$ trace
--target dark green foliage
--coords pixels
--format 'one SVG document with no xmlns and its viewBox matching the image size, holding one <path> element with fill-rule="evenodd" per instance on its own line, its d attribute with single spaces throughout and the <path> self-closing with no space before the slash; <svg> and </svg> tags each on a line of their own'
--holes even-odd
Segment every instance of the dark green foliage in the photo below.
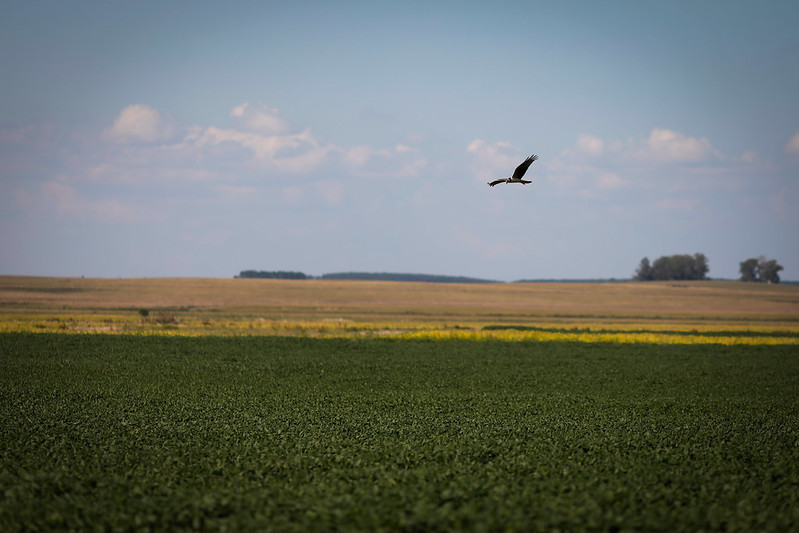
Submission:
<svg viewBox="0 0 799 533">
<path fill-rule="evenodd" d="M 644 257 L 641 261 L 635 275 L 633 279 L 637 281 L 649 281 L 653 279 L 652 268 L 648 258 Z"/>
<path fill-rule="evenodd" d="M 712 530 L 787 531 L 799 524 L 799 352 L 792 346 L 752 347 L 306 339 L 302 338 L 188 338 L 9 334 L 0 336 L 0 530 L 92 529 L 352 530 L 643 530 L 647 531 Z"/>
<path fill-rule="evenodd" d="M 423 282 L 442 283 L 494 283 L 494 281 L 490 280 L 460 276 L 402 273 L 380 273 L 358 272 L 341 272 L 321 275 L 321 279 L 385 281 Z"/>
<path fill-rule="evenodd" d="M 760 281 L 770 283 L 779 283 L 780 279 L 779 272 L 785 268 L 783 266 L 778 264 L 776 260 L 768 260 L 763 257 L 758 266 Z"/>
<path fill-rule="evenodd" d="M 287 271 L 266 271 L 244 270 L 236 277 L 241 278 L 275 279 L 309 279 L 309 276 L 301 272 Z"/>
<path fill-rule="evenodd" d="M 779 272 L 785 268 L 775 260 L 769 260 L 763 255 L 758 258 L 751 258 L 744 261 L 739 264 L 739 271 L 741 274 L 740 281 L 753 282 L 779 283 L 780 279 Z"/>
<path fill-rule="evenodd" d="M 455 276 L 420 274 L 388 273 L 347 272 L 323 274 L 319 279 L 340 280 L 396 281 L 432 282 L 439 283 L 491 283 L 494 281 L 460 276 Z M 314 278 L 301 272 L 283 271 L 266 271 L 244 270 L 236 278 L 282 279 L 312 279 Z"/>
<path fill-rule="evenodd" d="M 739 271 L 741 274 L 740 281 L 751 282 L 759 281 L 758 268 L 758 258 L 751 258 L 744 261 L 739 264 Z"/>
<path fill-rule="evenodd" d="M 637 281 L 666 280 L 705 280 L 709 270 L 707 257 L 701 253 L 697 253 L 692 256 L 687 254 L 682 254 L 658 257 L 650 266 L 648 258 L 644 257 L 641 261 L 633 279 Z"/>
</svg>

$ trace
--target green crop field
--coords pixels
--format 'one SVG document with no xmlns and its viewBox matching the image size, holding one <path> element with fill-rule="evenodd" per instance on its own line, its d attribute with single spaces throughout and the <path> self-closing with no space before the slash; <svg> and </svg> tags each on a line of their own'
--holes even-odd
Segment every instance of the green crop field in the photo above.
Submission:
<svg viewBox="0 0 799 533">
<path fill-rule="evenodd" d="M 733 345 L 447 340 L 422 340 L 248 336 L 170 337 L 166 336 L 0 333 L 0 530 L 194 530 L 529 531 L 534 530 L 799 531 L 799 356 L 796 345 Z"/>
</svg>

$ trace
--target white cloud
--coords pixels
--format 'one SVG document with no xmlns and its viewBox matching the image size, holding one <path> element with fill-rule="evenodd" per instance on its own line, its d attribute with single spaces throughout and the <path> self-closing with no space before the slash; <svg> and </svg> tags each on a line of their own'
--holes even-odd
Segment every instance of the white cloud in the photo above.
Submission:
<svg viewBox="0 0 799 533">
<path fill-rule="evenodd" d="M 704 138 L 697 139 L 668 129 L 654 128 L 647 139 L 640 141 L 631 141 L 627 155 L 633 158 L 653 160 L 658 162 L 687 163 L 703 162 L 711 158 L 720 158 L 721 154 L 713 147 L 708 139 Z"/>
<path fill-rule="evenodd" d="M 605 150 L 605 142 L 600 138 L 590 134 L 579 134 L 574 146 L 563 151 L 561 155 L 577 158 L 588 156 L 589 157 L 597 157 L 602 155 Z"/>
<path fill-rule="evenodd" d="M 399 143 L 393 150 L 383 149 L 378 149 L 368 145 L 358 145 L 344 151 L 343 162 L 358 175 L 362 177 L 414 177 L 418 175 L 419 170 L 427 165 L 427 160 L 416 155 L 417 149 Z"/>
<path fill-rule="evenodd" d="M 579 134 L 574 145 L 562 151 L 561 156 L 571 160 L 581 160 L 586 157 L 603 158 L 608 161 L 628 161 L 664 163 L 702 163 L 723 158 L 722 154 L 714 148 L 707 138 L 694 138 L 672 130 L 661 128 L 653 128 L 647 138 L 631 138 L 624 142 L 618 140 L 606 141 L 594 135 L 585 133 Z"/>
<path fill-rule="evenodd" d="M 799 154 L 799 132 L 795 133 L 785 145 L 785 152 L 793 154 Z"/>
<path fill-rule="evenodd" d="M 428 162 L 427 159 L 422 158 L 418 158 L 410 161 L 405 162 L 401 167 L 397 173 L 398 176 L 405 177 L 415 177 L 419 175 L 419 171 L 423 168 L 426 167 Z"/>
<path fill-rule="evenodd" d="M 356 168 L 365 166 L 368 160 L 376 156 L 387 156 L 388 152 L 385 150 L 379 150 L 367 145 L 359 145 L 346 150 L 344 157 L 344 162 L 350 166 Z"/>
<path fill-rule="evenodd" d="M 158 144 L 172 138 L 175 132 L 172 122 L 155 109 L 145 105 L 132 105 L 122 110 L 112 126 L 104 134 L 106 138 L 122 143 L 137 144 L 115 154 L 115 159 L 95 162 L 85 174 L 95 181 L 134 183 L 151 177 L 160 180 L 218 181 L 222 179 L 233 181 L 243 172 L 263 171 L 304 175 L 327 165 L 347 168 L 353 174 L 364 177 L 415 177 L 427 163 L 416 148 L 408 144 L 396 144 L 392 149 L 380 149 L 365 144 L 346 149 L 320 142 L 309 129 L 296 133 L 290 133 L 289 123 L 278 115 L 278 110 L 262 104 L 243 103 L 229 112 L 235 127 L 195 126 L 188 128 L 181 142 L 173 144 Z"/>
<path fill-rule="evenodd" d="M 207 128 L 194 128 L 185 139 L 186 143 L 200 148 L 221 146 L 227 143 L 237 144 L 251 150 L 255 161 L 267 168 L 283 172 L 296 173 L 309 172 L 324 163 L 330 151 L 339 149 L 333 146 L 323 146 L 319 143 L 308 129 L 299 134 L 279 135 L 266 135 L 243 131 L 217 128 L 212 126 Z"/>
<path fill-rule="evenodd" d="M 592 166 L 585 166 L 573 165 L 562 169 L 559 174 L 550 174 L 547 179 L 548 183 L 552 184 L 554 190 L 569 196 L 578 195 L 585 198 L 593 198 L 601 196 L 607 196 L 612 190 L 620 188 L 628 184 L 620 176 L 612 172 L 602 170 Z"/>
<path fill-rule="evenodd" d="M 574 154 L 568 149 L 563 152 L 561 156 L 545 163 L 545 167 L 547 171 L 546 181 L 552 189 L 568 195 L 578 194 L 584 197 L 596 197 L 599 191 L 611 191 L 628 185 L 628 181 L 624 179 L 616 172 L 609 170 L 613 166 L 599 161 L 597 166 L 581 164 L 581 157 L 575 162 L 569 161 Z"/>
<path fill-rule="evenodd" d="M 582 134 L 578 136 L 576 147 L 581 152 L 588 155 L 597 156 L 602 155 L 604 148 L 604 143 L 601 138 L 587 134 Z"/>
<path fill-rule="evenodd" d="M 467 151 L 474 154 L 475 159 L 472 167 L 476 177 L 482 180 L 497 178 L 510 177 L 515 169 L 523 159 L 518 150 L 514 148 L 511 144 L 505 141 L 499 141 L 491 143 L 485 141 L 481 139 L 474 139 L 467 147 Z"/>
<path fill-rule="evenodd" d="M 236 107 L 231 111 L 230 115 L 238 129 L 251 132 L 267 135 L 276 135 L 284 133 L 289 130 L 289 126 L 288 122 L 279 116 L 278 110 L 259 103 L 255 105 L 249 103 L 245 103 Z"/>
<path fill-rule="evenodd" d="M 276 115 L 277 111 L 262 105 L 241 104 L 230 112 L 237 127 L 199 126 L 187 127 L 181 141 L 173 142 L 177 134 L 171 118 L 147 105 L 137 104 L 123 108 L 101 136 L 110 142 L 91 152 L 62 150 L 61 176 L 42 183 L 18 187 L 14 197 L 17 206 L 28 212 L 47 210 L 59 217 L 110 222 L 145 222 L 159 220 L 169 214 L 130 198 L 155 195 L 167 205 L 184 204 L 187 199 L 201 199 L 204 205 L 219 205 L 245 201 L 257 197 L 264 187 L 276 186 L 280 189 L 262 197 L 277 199 L 287 205 L 302 205 L 310 200 L 316 204 L 341 205 L 347 198 L 346 180 L 352 176 L 379 177 L 414 177 L 427 165 L 427 161 L 413 145 L 405 141 L 384 149 L 361 145 L 346 149 L 321 142 L 309 129 L 299 132 L 288 132 L 288 123 Z M 311 173 L 324 168 L 324 180 L 312 175 L 310 183 L 289 183 L 285 176 Z M 32 130 L 4 132 L 3 140 L 10 142 L 27 142 Z"/>
<path fill-rule="evenodd" d="M 128 143 L 157 143 L 172 140 L 175 134 L 175 127 L 171 120 L 162 116 L 156 109 L 143 104 L 135 104 L 124 108 L 116 118 L 112 127 L 106 130 L 104 135 L 108 139 L 119 142 Z"/>
<path fill-rule="evenodd" d="M 602 139 L 594 135 L 585 133 L 578 135 L 574 145 L 562 151 L 560 156 L 548 161 L 544 165 L 548 172 L 547 179 L 554 187 L 587 196 L 592 196 L 601 190 L 608 191 L 634 185 L 673 188 L 683 183 L 694 183 L 687 176 L 713 176 L 726 173 L 730 162 L 705 138 L 694 138 L 673 130 L 654 127 L 646 138 L 631 138 L 626 141 Z M 735 161 L 754 162 L 758 156 L 755 152 L 747 152 Z M 663 208 L 674 209 L 676 205 L 664 203 Z M 707 185 L 709 178 L 704 178 L 701 183 Z M 590 165 L 586 164 L 590 158 Z"/>
</svg>

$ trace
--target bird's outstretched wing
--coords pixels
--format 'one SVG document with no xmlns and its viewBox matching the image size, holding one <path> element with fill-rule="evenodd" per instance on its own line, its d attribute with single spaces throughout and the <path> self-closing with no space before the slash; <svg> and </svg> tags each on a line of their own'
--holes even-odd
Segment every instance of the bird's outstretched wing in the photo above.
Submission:
<svg viewBox="0 0 799 533">
<path fill-rule="evenodd" d="M 493 181 L 488 183 L 488 185 L 492 187 L 500 183 L 506 183 L 507 181 L 506 177 L 501 179 L 497 179 Z"/>
<path fill-rule="evenodd" d="M 520 180 L 524 176 L 528 169 L 531 164 L 538 159 L 538 155 L 531 155 L 516 168 L 512 176 L 511 180 Z"/>
</svg>

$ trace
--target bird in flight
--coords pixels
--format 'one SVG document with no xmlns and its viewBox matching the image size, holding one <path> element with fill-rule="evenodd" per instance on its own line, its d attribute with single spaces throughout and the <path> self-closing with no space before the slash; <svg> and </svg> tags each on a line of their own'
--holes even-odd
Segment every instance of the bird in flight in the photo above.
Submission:
<svg viewBox="0 0 799 533">
<path fill-rule="evenodd" d="M 492 187 L 500 183 L 521 183 L 526 185 L 532 181 L 522 179 L 531 164 L 538 159 L 538 155 L 532 155 L 524 160 L 515 170 L 512 176 L 508 178 L 497 179 L 488 183 L 488 185 Z"/>
</svg>

